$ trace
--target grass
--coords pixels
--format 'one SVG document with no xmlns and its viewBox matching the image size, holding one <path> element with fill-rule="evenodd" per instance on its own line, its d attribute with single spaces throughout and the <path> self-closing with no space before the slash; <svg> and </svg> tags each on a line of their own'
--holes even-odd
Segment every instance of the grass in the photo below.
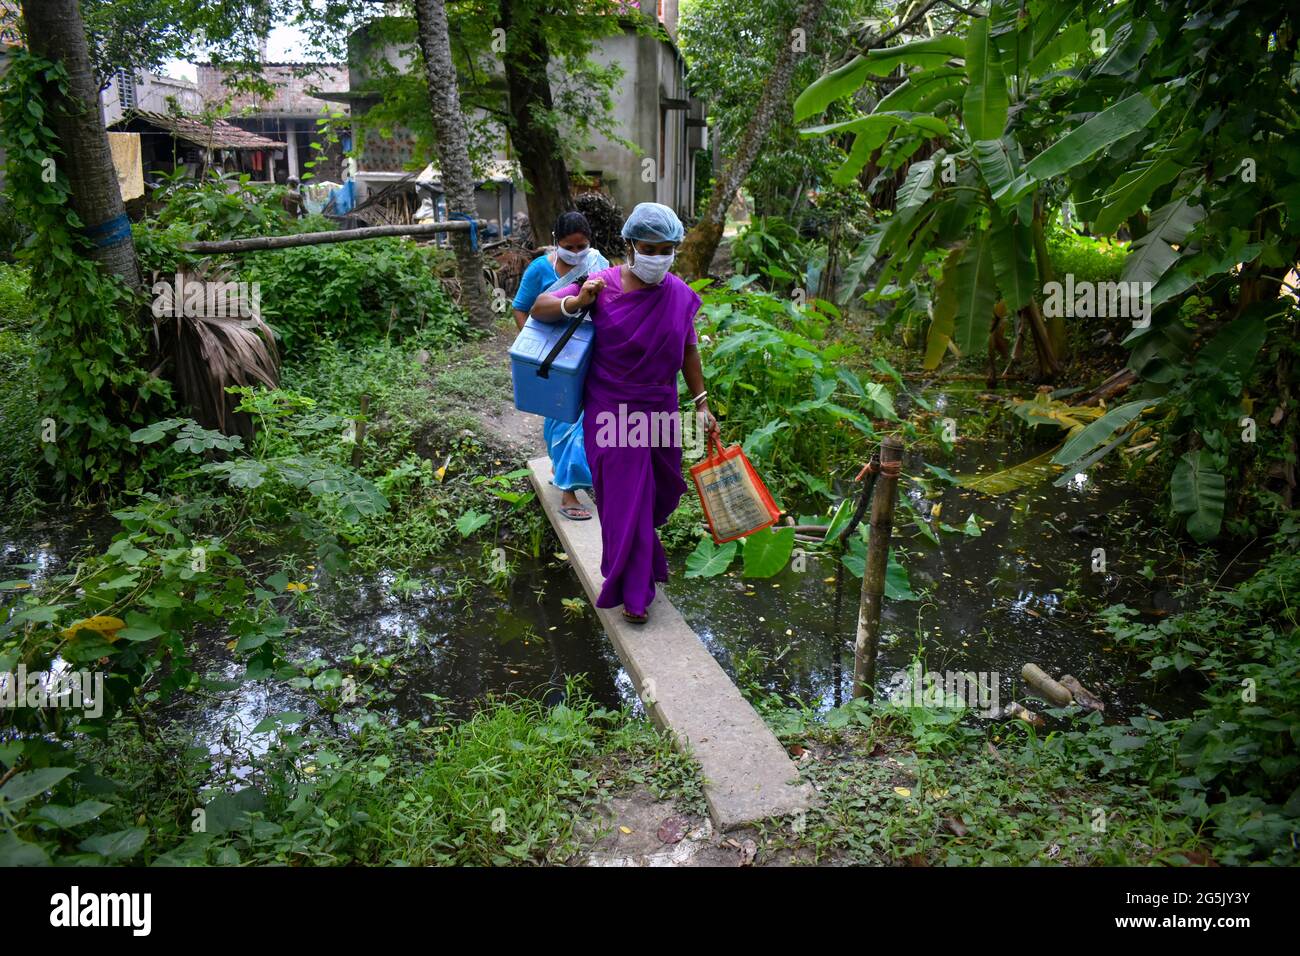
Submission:
<svg viewBox="0 0 1300 956">
<path fill-rule="evenodd" d="M 185 726 L 151 727 L 121 719 L 105 741 L 78 743 L 90 766 L 55 794 L 65 805 L 95 799 L 107 805 L 96 820 L 39 833 L 32 817 L 16 828 L 24 839 L 37 841 L 56 862 L 82 862 L 77 846 L 87 835 L 143 827 L 147 832 L 137 851 L 111 862 L 170 865 L 523 865 L 573 862 L 589 843 L 579 835 L 611 796 L 637 786 L 702 812 L 700 780 L 693 764 L 646 721 L 597 705 L 571 681 L 565 702 L 552 707 L 523 698 L 491 699 L 469 720 L 391 725 L 361 708 L 342 715 L 355 730 L 341 735 L 298 715 L 285 715 L 283 727 L 240 740 L 223 739 L 224 756 L 213 758 Z M 202 819 L 202 832 L 193 832 L 195 819 Z"/>
<path fill-rule="evenodd" d="M 1135 780 L 1097 777 L 1088 767 L 1087 748 L 1096 741 L 1058 734 L 1039 739 L 1029 726 L 1014 720 L 988 730 L 968 725 L 961 710 L 898 707 L 855 702 L 820 718 L 805 714 L 792 730 L 788 711 L 778 725 L 788 746 L 809 756 L 801 762 L 802 773 L 819 789 L 823 806 L 810 811 L 795 830 L 787 825 L 762 828 L 768 851 L 802 849 L 814 861 L 872 865 L 1139 865 L 1208 859 L 1194 825 L 1172 801 L 1159 799 Z"/>
</svg>

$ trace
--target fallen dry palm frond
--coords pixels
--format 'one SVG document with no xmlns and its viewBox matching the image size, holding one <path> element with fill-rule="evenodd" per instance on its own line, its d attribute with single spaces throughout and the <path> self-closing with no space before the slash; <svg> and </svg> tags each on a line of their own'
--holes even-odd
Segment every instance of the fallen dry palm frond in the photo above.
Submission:
<svg viewBox="0 0 1300 956">
<path fill-rule="evenodd" d="M 183 401 L 193 410 L 195 418 L 202 426 L 249 439 L 253 435 L 253 421 L 247 414 L 235 412 L 239 398 L 224 391 L 229 386 L 251 386 L 278 387 L 278 353 L 271 330 L 260 320 L 218 316 L 185 316 L 166 321 L 164 346 L 174 366 L 174 380 Z"/>
</svg>

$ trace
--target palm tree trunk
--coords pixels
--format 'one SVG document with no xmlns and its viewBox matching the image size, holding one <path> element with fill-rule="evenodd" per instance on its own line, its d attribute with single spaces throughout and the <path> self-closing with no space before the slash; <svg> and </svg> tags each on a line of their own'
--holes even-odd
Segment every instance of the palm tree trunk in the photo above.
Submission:
<svg viewBox="0 0 1300 956">
<path fill-rule="evenodd" d="M 797 62 L 791 32 L 787 30 L 776 61 L 768 78 L 756 109 L 737 148 L 724 167 L 715 167 L 715 183 L 705 214 L 686 236 L 677 258 L 681 274 L 688 279 L 699 278 L 707 273 L 723 233 L 726 210 L 751 168 L 779 112 L 786 107 L 786 97 Z M 794 27 L 804 31 L 805 45 L 810 41 L 817 23 L 826 5 L 826 0 L 806 0 L 795 19 Z"/>
<path fill-rule="evenodd" d="M 456 73 L 451 53 L 445 0 L 415 0 L 414 4 L 420 45 L 426 68 L 433 125 L 437 139 L 436 148 L 450 217 L 465 215 L 478 219 L 474 191 L 475 184 L 468 152 L 468 135 L 461 107 Z M 482 328 L 491 328 L 494 318 L 483 277 L 483 256 L 465 233 L 452 236 L 461 287 L 461 301 L 473 324 Z"/>
<path fill-rule="evenodd" d="M 23 14 L 32 53 L 62 64 L 69 77 L 69 96 L 53 105 L 48 121 L 64 151 L 55 161 L 70 184 L 72 209 L 83 222 L 94 246 L 90 256 L 133 289 L 141 287 L 141 274 L 99 106 L 99 85 L 92 69 L 85 30 L 77 0 L 23 0 Z"/>
</svg>

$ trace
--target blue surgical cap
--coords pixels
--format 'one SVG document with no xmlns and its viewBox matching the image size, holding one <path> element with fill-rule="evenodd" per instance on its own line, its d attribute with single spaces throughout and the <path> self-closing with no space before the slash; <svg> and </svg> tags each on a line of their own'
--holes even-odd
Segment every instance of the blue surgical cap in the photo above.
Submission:
<svg viewBox="0 0 1300 956">
<path fill-rule="evenodd" d="M 668 206 L 652 202 L 645 202 L 637 205 L 624 223 L 621 234 L 625 239 L 652 242 L 681 242 L 684 237 L 684 227 L 675 212 Z"/>
</svg>

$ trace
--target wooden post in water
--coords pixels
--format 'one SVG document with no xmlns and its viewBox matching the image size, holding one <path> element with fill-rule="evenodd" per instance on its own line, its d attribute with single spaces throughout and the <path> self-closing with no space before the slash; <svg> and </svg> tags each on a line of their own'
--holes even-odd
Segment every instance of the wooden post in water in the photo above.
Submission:
<svg viewBox="0 0 1300 956">
<path fill-rule="evenodd" d="M 882 442 L 880 454 L 880 472 L 874 489 L 870 521 L 870 531 L 861 591 L 861 600 L 856 640 L 853 697 L 869 696 L 874 688 L 877 650 L 879 641 L 881 612 L 895 504 L 902 457 L 902 442 L 889 435 Z"/>
</svg>

